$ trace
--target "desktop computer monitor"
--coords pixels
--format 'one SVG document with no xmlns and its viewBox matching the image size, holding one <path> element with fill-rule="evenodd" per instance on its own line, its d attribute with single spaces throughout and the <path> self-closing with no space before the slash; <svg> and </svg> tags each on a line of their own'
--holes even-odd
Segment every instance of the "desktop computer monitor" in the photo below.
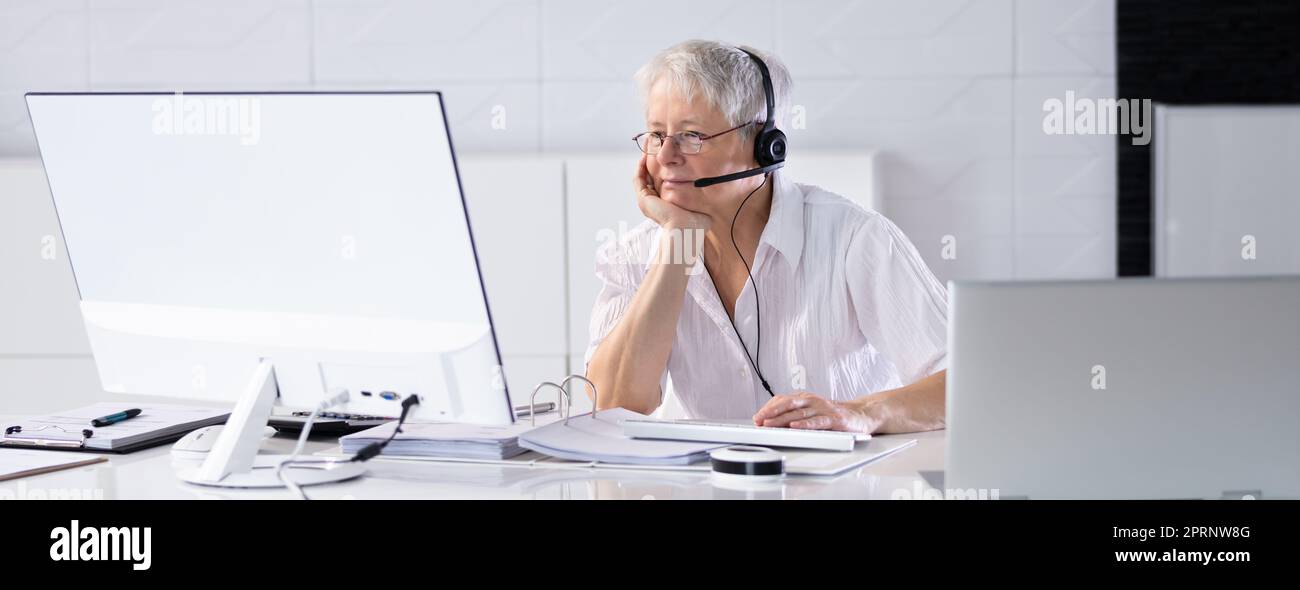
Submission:
<svg viewBox="0 0 1300 590">
<path fill-rule="evenodd" d="M 514 421 L 440 94 L 436 92 L 277 93 L 32 93 L 27 101 L 80 299 L 89 340 L 103 387 L 110 392 L 238 402 L 226 429 L 261 430 L 273 400 L 294 407 L 314 408 L 331 391 L 344 388 L 351 394 L 342 411 L 397 416 L 406 397 L 419 396 L 410 418 L 506 425 Z M 243 455 L 254 442 L 229 440 L 230 452 Z"/>
</svg>

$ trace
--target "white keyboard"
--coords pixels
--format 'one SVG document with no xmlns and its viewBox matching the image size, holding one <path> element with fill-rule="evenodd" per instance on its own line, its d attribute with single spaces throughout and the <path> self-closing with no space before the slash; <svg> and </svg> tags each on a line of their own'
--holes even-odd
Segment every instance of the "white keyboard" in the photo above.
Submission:
<svg viewBox="0 0 1300 590">
<path fill-rule="evenodd" d="M 743 422 L 724 422 L 692 420 L 625 419 L 623 423 L 623 432 L 625 436 L 637 438 L 761 445 L 839 451 L 852 451 L 857 441 L 870 439 L 870 434 L 852 433 L 835 431 L 795 429 L 782 427 L 762 427 Z"/>
</svg>

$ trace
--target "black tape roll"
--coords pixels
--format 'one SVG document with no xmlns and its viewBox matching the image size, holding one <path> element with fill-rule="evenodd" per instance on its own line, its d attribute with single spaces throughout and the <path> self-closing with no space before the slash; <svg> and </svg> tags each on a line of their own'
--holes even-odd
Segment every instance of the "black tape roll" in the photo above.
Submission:
<svg viewBox="0 0 1300 590">
<path fill-rule="evenodd" d="M 715 451 L 710 454 L 712 472 L 734 475 L 763 476 L 780 475 L 784 473 L 784 464 L 782 456 L 769 449 L 744 445 L 729 447 Z"/>
</svg>

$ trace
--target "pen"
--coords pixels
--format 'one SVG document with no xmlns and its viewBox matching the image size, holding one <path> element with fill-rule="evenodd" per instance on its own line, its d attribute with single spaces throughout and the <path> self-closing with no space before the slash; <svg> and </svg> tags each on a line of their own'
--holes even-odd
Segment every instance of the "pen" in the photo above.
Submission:
<svg viewBox="0 0 1300 590">
<path fill-rule="evenodd" d="M 536 414 L 542 414 L 555 409 L 556 404 L 553 402 L 544 402 L 536 404 Z M 516 417 L 521 417 L 530 415 L 532 412 L 530 406 L 525 405 L 521 406 L 515 407 Z"/>
<path fill-rule="evenodd" d="M 99 427 L 103 427 L 135 417 L 141 413 L 141 409 L 129 409 L 123 411 L 93 419 L 91 422 L 92 426 Z"/>
</svg>

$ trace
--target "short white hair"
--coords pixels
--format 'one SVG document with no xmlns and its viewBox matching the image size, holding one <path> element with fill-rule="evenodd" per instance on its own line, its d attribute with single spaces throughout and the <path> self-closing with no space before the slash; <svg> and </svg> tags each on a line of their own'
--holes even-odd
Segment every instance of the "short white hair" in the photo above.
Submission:
<svg viewBox="0 0 1300 590">
<path fill-rule="evenodd" d="M 752 52 L 764 61 L 769 71 L 774 91 L 774 115 L 776 126 L 783 129 L 789 107 L 789 95 L 792 84 L 789 72 L 779 59 L 750 47 L 738 46 L 703 40 L 689 40 L 665 49 L 637 71 L 635 77 L 643 104 L 647 102 L 650 90 L 660 79 L 667 80 L 670 89 L 690 102 L 698 95 L 723 114 L 733 127 L 750 121 L 763 122 L 766 118 L 766 99 L 758 66 L 741 48 Z M 757 130 L 756 126 L 739 130 L 747 138 L 753 136 Z"/>
</svg>

